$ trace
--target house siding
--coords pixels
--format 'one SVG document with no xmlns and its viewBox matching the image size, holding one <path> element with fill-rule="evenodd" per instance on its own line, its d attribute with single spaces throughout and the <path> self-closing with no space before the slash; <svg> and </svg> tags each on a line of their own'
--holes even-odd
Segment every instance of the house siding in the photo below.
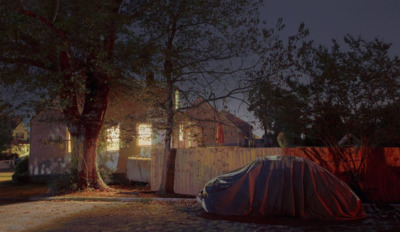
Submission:
<svg viewBox="0 0 400 232">
<path fill-rule="evenodd" d="M 65 141 L 67 133 L 67 129 L 65 125 L 59 121 L 61 114 L 56 112 L 45 112 L 47 114 L 41 113 L 31 121 L 31 137 L 30 142 L 31 146 L 30 151 L 29 170 L 30 176 L 43 175 L 48 175 L 64 173 L 67 169 L 70 161 L 70 156 L 67 152 L 67 149 Z M 48 121 L 50 117 L 53 121 Z"/>
</svg>

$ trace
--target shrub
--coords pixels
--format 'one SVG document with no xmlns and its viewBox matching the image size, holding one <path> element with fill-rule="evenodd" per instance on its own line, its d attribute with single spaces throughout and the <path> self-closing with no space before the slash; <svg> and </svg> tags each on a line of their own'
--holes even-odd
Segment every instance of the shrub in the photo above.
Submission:
<svg viewBox="0 0 400 232">
<path fill-rule="evenodd" d="M 54 195 L 59 194 L 63 194 L 73 192 L 77 190 L 78 190 L 77 180 L 76 175 L 67 172 L 65 173 L 53 178 L 49 184 L 49 187 L 50 193 Z"/>
<path fill-rule="evenodd" d="M 23 182 L 27 182 L 27 178 L 29 173 L 29 156 L 21 158 L 21 159 L 17 164 L 15 168 L 14 174 L 12 176 L 12 181 L 15 183 Z"/>
</svg>

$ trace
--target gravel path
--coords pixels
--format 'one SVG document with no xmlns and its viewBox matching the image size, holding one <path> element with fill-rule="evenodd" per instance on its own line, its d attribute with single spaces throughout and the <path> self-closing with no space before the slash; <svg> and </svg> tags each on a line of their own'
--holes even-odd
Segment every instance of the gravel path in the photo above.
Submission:
<svg viewBox="0 0 400 232">
<path fill-rule="evenodd" d="M 0 231 L 108 231 L 225 231 L 279 231 L 289 232 L 302 231 L 400 231 L 400 224 L 399 219 L 388 214 L 379 216 L 371 213 L 369 217 L 364 220 L 345 222 L 303 221 L 298 219 L 290 218 L 265 219 L 261 220 L 241 218 L 226 218 L 210 215 L 204 212 L 200 205 L 193 201 L 159 201 L 144 200 L 135 202 L 101 202 L 69 201 L 42 201 L 0 205 Z"/>
</svg>

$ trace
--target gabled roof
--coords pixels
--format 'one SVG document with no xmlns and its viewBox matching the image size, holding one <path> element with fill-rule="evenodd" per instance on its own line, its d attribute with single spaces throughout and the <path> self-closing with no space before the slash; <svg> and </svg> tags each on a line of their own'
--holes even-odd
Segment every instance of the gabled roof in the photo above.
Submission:
<svg viewBox="0 0 400 232">
<path fill-rule="evenodd" d="M 236 116 L 225 110 L 222 110 L 220 113 L 230 121 L 237 127 L 245 134 L 248 136 L 250 136 L 252 131 L 253 126 L 250 124 L 241 119 Z"/>
<path fill-rule="evenodd" d="M 16 117 L 11 118 L 11 128 L 12 130 L 16 129 L 19 124 L 23 121 L 21 117 L 16 116 Z"/>
<path fill-rule="evenodd" d="M 198 107 L 185 111 L 189 115 L 194 116 L 194 117 L 196 121 L 196 116 L 204 120 L 207 115 L 206 113 L 200 111 L 205 111 L 203 110 L 209 111 L 208 116 L 213 115 L 213 118 L 208 118 L 208 121 L 212 121 L 216 122 L 218 121 L 224 123 L 222 124 L 227 124 L 232 125 L 236 127 L 240 130 L 247 136 L 251 137 L 252 133 L 252 125 L 244 121 L 238 117 L 232 114 L 225 110 L 220 111 L 220 112 L 215 109 L 210 103 L 199 97 L 193 103 L 194 106 L 198 105 Z"/>
</svg>

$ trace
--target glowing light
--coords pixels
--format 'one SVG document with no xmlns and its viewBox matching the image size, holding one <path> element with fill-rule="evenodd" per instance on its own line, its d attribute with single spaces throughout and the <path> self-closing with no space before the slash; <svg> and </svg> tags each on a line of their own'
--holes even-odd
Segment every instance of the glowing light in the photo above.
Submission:
<svg viewBox="0 0 400 232">
<path fill-rule="evenodd" d="M 138 145 L 141 146 L 151 146 L 152 140 L 151 142 L 152 134 L 152 129 L 151 125 L 145 124 L 140 124 L 138 127 L 138 136 L 139 134 Z"/>
<path fill-rule="evenodd" d="M 68 130 L 67 129 L 66 139 L 66 143 L 67 153 L 71 153 L 72 149 L 71 138 L 71 136 Z"/>
<path fill-rule="evenodd" d="M 175 93 L 175 109 L 178 110 L 179 108 L 179 107 L 180 101 L 179 103 L 180 99 L 179 94 L 179 90 L 176 90 Z"/>
<path fill-rule="evenodd" d="M 184 130 L 183 125 L 179 125 L 179 141 L 183 141 L 184 137 Z"/>
<path fill-rule="evenodd" d="M 107 140 L 107 148 L 106 146 L 107 151 L 117 151 L 119 150 L 119 146 L 120 130 L 119 125 L 115 126 L 114 126 L 106 130 Z"/>
</svg>

